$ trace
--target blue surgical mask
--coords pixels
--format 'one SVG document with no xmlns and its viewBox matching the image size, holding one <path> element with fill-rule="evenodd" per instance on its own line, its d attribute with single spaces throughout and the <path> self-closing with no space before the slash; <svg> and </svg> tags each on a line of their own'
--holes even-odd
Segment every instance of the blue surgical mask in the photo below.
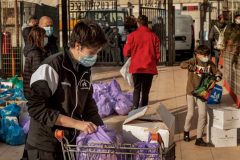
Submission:
<svg viewBox="0 0 240 160">
<path fill-rule="evenodd" d="M 48 37 L 52 35 L 53 33 L 53 27 L 49 26 L 50 27 L 44 27 L 44 28 L 46 32 L 46 34 Z"/>
<path fill-rule="evenodd" d="M 94 65 L 95 64 L 97 59 L 97 55 L 87 55 L 85 56 L 79 59 L 81 60 L 79 60 L 80 64 L 81 64 L 86 67 L 90 67 Z"/>
</svg>

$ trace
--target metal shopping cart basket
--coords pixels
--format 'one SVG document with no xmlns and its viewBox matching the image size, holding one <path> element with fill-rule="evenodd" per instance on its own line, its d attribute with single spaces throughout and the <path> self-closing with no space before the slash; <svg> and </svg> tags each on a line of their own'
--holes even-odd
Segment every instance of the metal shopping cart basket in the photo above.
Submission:
<svg viewBox="0 0 240 160">
<path fill-rule="evenodd" d="M 152 134 L 150 135 L 151 139 L 156 141 L 160 144 L 159 146 L 161 147 L 149 148 L 141 148 L 137 147 L 133 144 L 117 144 L 113 145 L 113 144 L 98 143 L 94 143 L 86 145 L 70 145 L 68 141 L 64 136 L 64 132 L 60 130 L 56 130 L 55 135 L 56 138 L 60 141 L 62 149 L 64 160 L 95 160 L 99 159 L 104 160 L 175 160 L 175 144 L 171 145 L 169 148 L 165 149 L 160 141 L 162 137 L 158 134 Z"/>
</svg>

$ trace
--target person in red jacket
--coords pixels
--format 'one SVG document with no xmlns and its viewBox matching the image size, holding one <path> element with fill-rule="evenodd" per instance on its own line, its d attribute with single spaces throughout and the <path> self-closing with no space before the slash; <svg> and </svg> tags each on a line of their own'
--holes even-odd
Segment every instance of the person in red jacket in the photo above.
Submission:
<svg viewBox="0 0 240 160">
<path fill-rule="evenodd" d="M 148 27 L 148 17 L 144 15 L 138 17 L 137 22 L 138 27 L 137 30 L 128 35 L 128 37 L 125 45 L 124 46 L 124 56 L 127 57 L 131 57 L 131 62 L 130 66 L 129 71 L 133 76 L 134 87 L 133 100 L 133 109 L 137 109 L 139 106 L 140 96 L 140 94 L 142 98 L 141 102 L 141 106 L 145 106 L 148 105 L 149 94 L 152 83 L 153 76 L 157 74 L 158 74 L 157 69 L 157 64 L 160 58 L 160 53 L 159 49 L 160 45 L 160 41 L 156 34 L 153 33 Z"/>
</svg>

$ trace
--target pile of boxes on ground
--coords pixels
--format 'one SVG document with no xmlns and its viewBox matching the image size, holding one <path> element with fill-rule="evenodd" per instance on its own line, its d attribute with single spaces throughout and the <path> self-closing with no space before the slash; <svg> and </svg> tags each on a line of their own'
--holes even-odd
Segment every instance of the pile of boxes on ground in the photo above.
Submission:
<svg viewBox="0 0 240 160">
<path fill-rule="evenodd" d="M 240 110 L 236 108 L 229 106 L 231 107 L 226 107 L 226 105 L 222 104 L 218 104 L 220 105 L 216 105 L 208 107 L 208 116 L 207 135 L 207 141 L 211 143 L 216 147 L 232 147 L 237 146 L 237 139 L 238 141 L 237 132 L 238 128 L 240 128 Z"/>
</svg>

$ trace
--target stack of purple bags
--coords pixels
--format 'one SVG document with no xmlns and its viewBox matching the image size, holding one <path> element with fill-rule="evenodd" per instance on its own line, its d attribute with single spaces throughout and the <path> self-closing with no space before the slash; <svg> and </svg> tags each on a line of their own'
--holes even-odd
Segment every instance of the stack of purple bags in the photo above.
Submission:
<svg viewBox="0 0 240 160">
<path fill-rule="evenodd" d="M 99 113 L 102 118 L 113 114 L 116 113 L 120 115 L 127 115 L 131 110 L 133 97 L 131 93 L 126 93 L 122 92 L 121 88 L 117 81 L 116 80 L 112 80 L 112 81 L 108 83 L 104 83 L 102 82 L 93 84 L 94 94 L 93 92 L 93 97 L 98 107 Z"/>
</svg>

